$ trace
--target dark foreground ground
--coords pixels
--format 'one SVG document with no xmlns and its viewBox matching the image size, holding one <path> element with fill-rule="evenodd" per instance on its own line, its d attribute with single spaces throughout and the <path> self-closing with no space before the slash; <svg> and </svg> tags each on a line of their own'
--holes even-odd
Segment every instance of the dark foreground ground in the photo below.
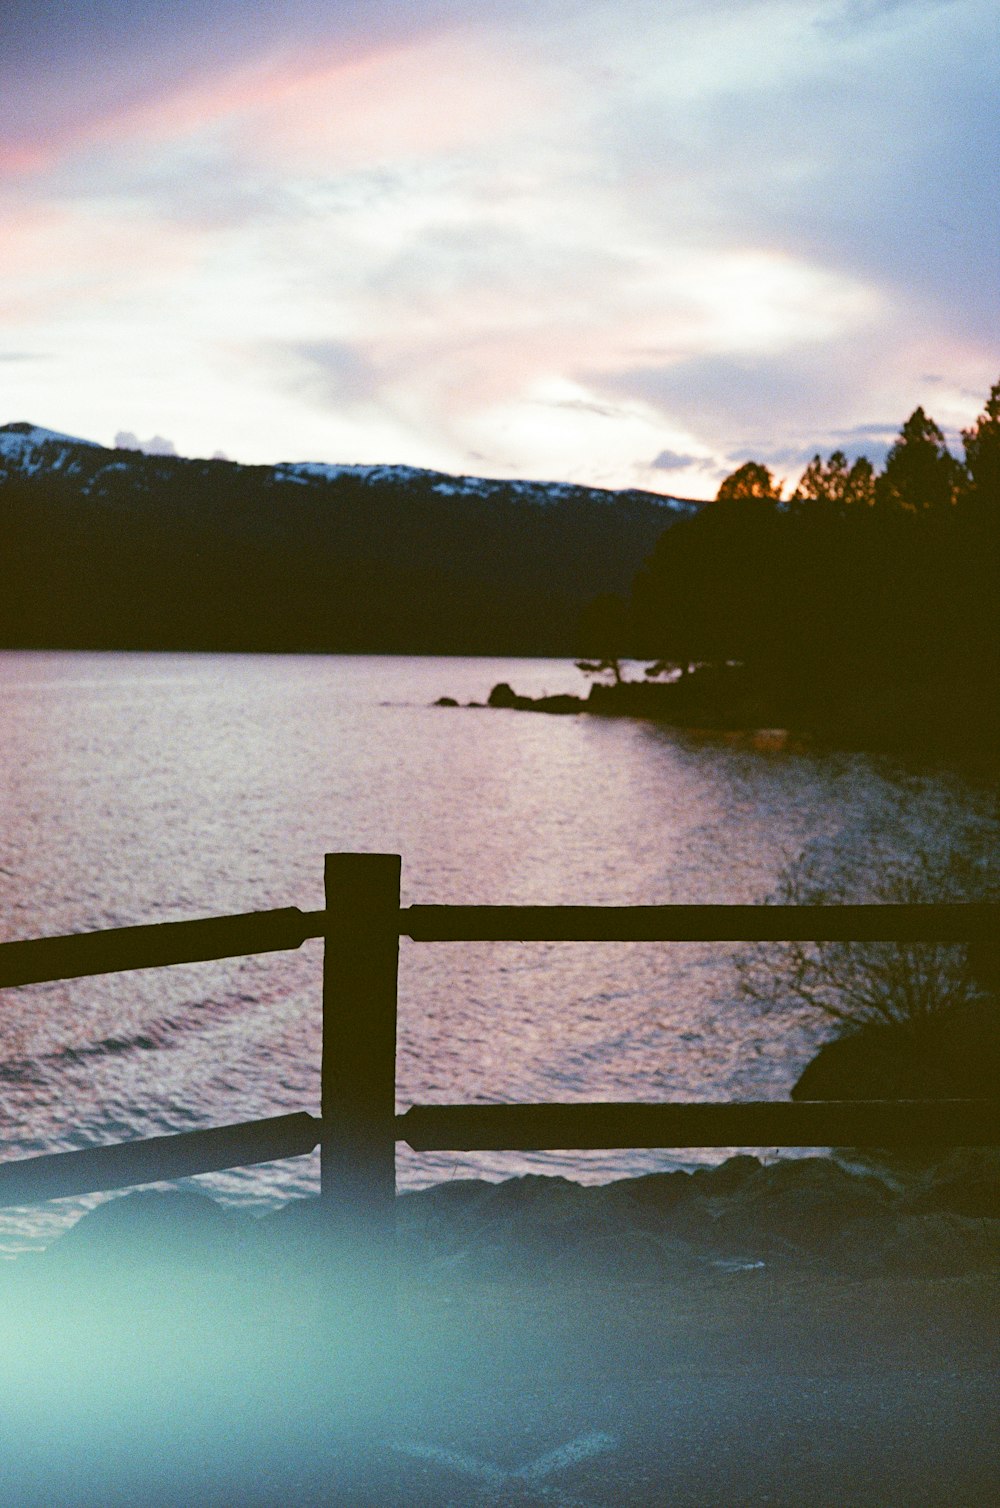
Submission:
<svg viewBox="0 0 1000 1508">
<path fill-rule="evenodd" d="M 739 1158 L 710 1174 L 664 1175 L 588 1190 L 555 1179 L 453 1184 L 399 1200 L 400 1281 L 394 1305 L 376 1323 L 359 1265 L 328 1256 L 334 1244 L 309 1202 L 256 1222 L 231 1218 L 196 1194 L 138 1194 L 101 1207 L 44 1254 L 18 1261 L 0 1280 L 0 1503 L 12 1505 L 255 1505 L 590 1505 L 946 1505 L 963 1508 L 1000 1502 L 997 1339 L 1000 1208 L 996 1158 L 957 1152 L 939 1166 L 872 1178 L 819 1158 L 767 1167 Z"/>
</svg>

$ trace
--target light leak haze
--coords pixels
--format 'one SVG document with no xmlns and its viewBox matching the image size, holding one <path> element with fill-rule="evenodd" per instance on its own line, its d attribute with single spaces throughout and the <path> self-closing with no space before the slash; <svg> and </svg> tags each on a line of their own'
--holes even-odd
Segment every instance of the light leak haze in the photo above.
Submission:
<svg viewBox="0 0 1000 1508">
<path fill-rule="evenodd" d="M 19 0 L 5 0 L 0 68 L 0 423 L 23 419 L 109 444 L 121 432 L 187 453 L 252 461 L 401 462 L 475 474 L 559 479 L 710 497 L 721 477 L 750 456 L 793 478 L 817 448 L 880 459 L 904 417 L 922 403 L 955 443 L 1000 371 L 999 38 L 995 0 L 573 0 Z"/>
</svg>

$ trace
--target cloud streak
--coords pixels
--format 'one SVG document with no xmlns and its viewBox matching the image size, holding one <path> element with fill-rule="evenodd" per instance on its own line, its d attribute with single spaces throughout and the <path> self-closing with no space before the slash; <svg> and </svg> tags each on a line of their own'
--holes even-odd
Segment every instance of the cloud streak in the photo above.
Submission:
<svg viewBox="0 0 1000 1508">
<path fill-rule="evenodd" d="M 125 9 L 118 0 L 60 0 L 43 7 L 34 0 L 6 0 L 0 74 L 4 159 L 14 168 L 44 167 L 61 153 L 102 138 L 122 139 L 132 131 L 143 133 L 180 121 L 190 125 L 286 87 L 303 71 L 326 59 L 344 62 L 371 54 L 441 25 L 450 8 L 447 4 L 344 0 L 332 7 L 324 0 L 297 0 L 279 7 L 255 0 L 133 0 Z"/>
</svg>

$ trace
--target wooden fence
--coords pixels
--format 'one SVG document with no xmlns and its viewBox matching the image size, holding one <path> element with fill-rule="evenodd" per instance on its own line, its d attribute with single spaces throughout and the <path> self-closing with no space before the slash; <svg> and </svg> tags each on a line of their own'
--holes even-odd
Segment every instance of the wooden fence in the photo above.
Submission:
<svg viewBox="0 0 1000 1508">
<path fill-rule="evenodd" d="M 321 1147 L 321 1205 L 341 1227 L 368 1243 L 386 1243 L 393 1225 L 395 1144 L 402 1140 L 416 1150 L 865 1146 L 1000 1144 L 1000 1100 L 416 1105 L 400 1116 L 395 1111 L 397 965 L 400 936 L 418 943 L 460 941 L 809 941 L 966 943 L 976 952 L 980 970 L 995 975 L 1000 905 L 988 904 L 788 906 L 400 906 L 400 857 L 380 854 L 331 854 L 325 858 L 325 909 L 306 913 L 296 908 L 0 944 L 0 987 L 4 987 L 298 948 L 307 938 L 324 938 L 321 1114 L 294 1113 L 242 1124 L 0 1163 L 0 1205 L 23 1204 L 299 1156 Z"/>
</svg>

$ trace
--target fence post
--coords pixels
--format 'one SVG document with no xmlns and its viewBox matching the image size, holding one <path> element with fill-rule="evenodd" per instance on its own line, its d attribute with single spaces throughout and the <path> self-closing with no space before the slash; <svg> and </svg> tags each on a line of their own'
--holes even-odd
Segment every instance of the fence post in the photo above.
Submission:
<svg viewBox="0 0 1000 1508">
<path fill-rule="evenodd" d="M 400 876 L 401 858 L 393 854 L 326 854 L 325 859 L 326 920 L 323 989 L 321 1197 L 333 1221 L 367 1266 L 383 1269 L 393 1243 L 395 1191 L 395 1069 Z"/>
</svg>

